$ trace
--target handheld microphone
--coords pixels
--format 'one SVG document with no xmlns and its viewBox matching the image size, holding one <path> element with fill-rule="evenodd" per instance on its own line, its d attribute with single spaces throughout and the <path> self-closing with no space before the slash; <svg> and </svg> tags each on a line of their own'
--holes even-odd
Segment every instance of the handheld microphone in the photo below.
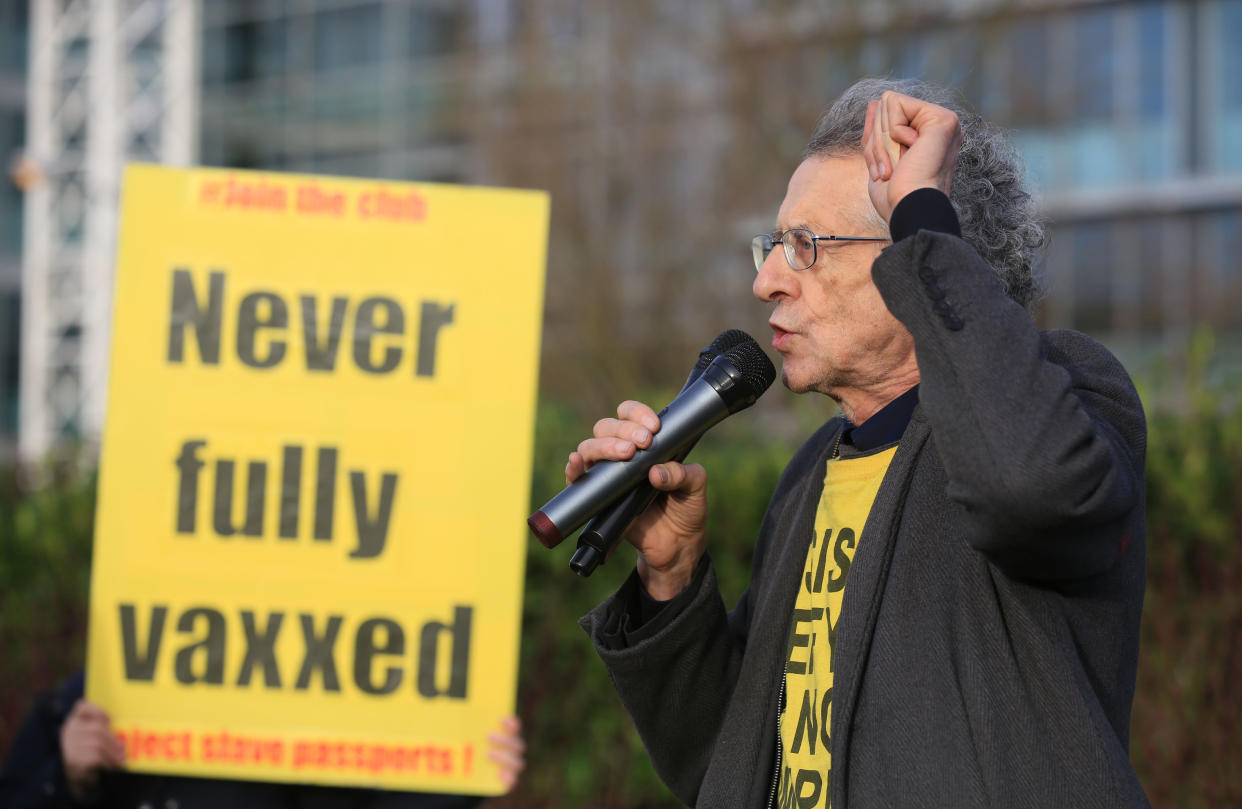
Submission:
<svg viewBox="0 0 1242 809">
<path fill-rule="evenodd" d="M 775 368 L 754 339 L 747 339 L 719 356 L 660 413 L 661 425 L 648 448 L 637 450 L 631 459 L 599 462 L 528 518 L 529 527 L 546 547 L 554 547 L 584 524 L 591 516 L 623 496 L 637 484 L 646 481 L 651 466 L 673 459 L 687 449 L 708 429 L 729 415 L 751 406 L 775 379 Z"/>
<path fill-rule="evenodd" d="M 638 484 L 619 500 L 593 517 L 580 534 L 575 552 L 569 563 L 570 569 L 584 578 L 590 576 L 620 540 L 622 534 L 633 520 L 649 507 L 659 493 L 650 483 L 645 481 Z M 701 350 L 697 361 L 682 389 L 682 393 L 700 377 L 709 364 L 722 353 L 753 338 L 739 329 L 729 329 L 717 336 L 710 345 Z M 693 447 L 693 443 L 670 460 L 683 461 Z"/>
<path fill-rule="evenodd" d="M 752 337 L 740 329 L 727 329 L 716 337 L 711 344 L 701 350 L 695 365 L 689 374 L 682 388 L 682 393 L 700 377 L 709 364 L 721 354 L 747 341 L 753 341 Z"/>
</svg>

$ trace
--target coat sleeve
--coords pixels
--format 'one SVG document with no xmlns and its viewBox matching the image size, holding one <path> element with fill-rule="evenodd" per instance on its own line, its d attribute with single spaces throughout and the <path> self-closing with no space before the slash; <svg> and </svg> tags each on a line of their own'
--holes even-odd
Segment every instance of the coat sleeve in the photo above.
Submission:
<svg viewBox="0 0 1242 809">
<path fill-rule="evenodd" d="M 635 573 L 617 593 L 581 620 L 638 730 L 657 773 L 674 794 L 688 806 L 694 804 L 741 662 L 744 640 L 731 630 L 710 559 L 706 559 L 688 590 L 678 597 L 683 603 L 666 607 L 657 632 L 617 649 L 605 639 L 626 612 L 627 589 L 639 585 Z"/>
<path fill-rule="evenodd" d="M 20 728 L 0 774 L 0 806 L 12 809 L 76 809 L 83 806 L 69 791 L 65 778 L 60 750 L 59 729 L 63 717 L 55 710 L 56 698 L 50 695 L 40 697 Z"/>
<path fill-rule="evenodd" d="M 947 495 L 965 508 L 969 543 L 1011 577 L 1035 581 L 1051 581 L 1095 575 L 1111 567 L 1125 547 L 1142 506 L 1146 428 L 1141 404 L 1128 374 L 1106 349 L 1083 335 L 1071 332 L 1039 333 L 1026 310 L 1008 298 L 987 263 L 960 238 L 922 230 L 885 250 L 872 267 L 873 279 L 890 311 L 912 333 L 921 378 L 920 403 L 932 425 L 934 441 L 949 477 Z"/>
</svg>

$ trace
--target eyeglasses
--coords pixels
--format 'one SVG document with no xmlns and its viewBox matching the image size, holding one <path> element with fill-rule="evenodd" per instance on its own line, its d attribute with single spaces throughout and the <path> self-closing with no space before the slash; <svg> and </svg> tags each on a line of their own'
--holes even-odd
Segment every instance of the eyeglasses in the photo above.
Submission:
<svg viewBox="0 0 1242 809">
<path fill-rule="evenodd" d="M 891 239 L 876 237 L 841 236 L 833 235 L 819 236 L 808 229 L 798 227 L 779 233 L 757 235 L 752 240 L 752 252 L 757 273 L 777 243 L 783 244 L 786 260 L 793 269 L 799 271 L 807 269 L 814 265 L 818 257 L 818 241 L 867 242 L 887 242 Z"/>
</svg>

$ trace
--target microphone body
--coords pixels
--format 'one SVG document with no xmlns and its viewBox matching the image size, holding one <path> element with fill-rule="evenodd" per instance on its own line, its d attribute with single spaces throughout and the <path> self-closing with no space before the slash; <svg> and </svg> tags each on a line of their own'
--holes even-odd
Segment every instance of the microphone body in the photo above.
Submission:
<svg viewBox="0 0 1242 809">
<path fill-rule="evenodd" d="M 570 561 L 570 568 L 581 577 L 589 577 L 598 565 L 603 564 L 607 556 L 620 540 L 621 536 L 635 518 L 649 507 L 660 492 L 644 480 L 633 487 L 622 497 L 595 515 L 586 525 L 579 537 L 576 550 Z M 699 379 L 709 364 L 721 354 L 741 344 L 754 340 L 746 332 L 736 329 L 728 329 L 716 337 L 710 345 L 701 350 L 695 365 L 683 386 L 683 392 Z M 669 460 L 682 462 L 697 442 L 693 441 Z"/>
<path fill-rule="evenodd" d="M 554 497 L 528 519 L 528 525 L 544 545 L 551 548 L 575 531 L 596 513 L 628 493 L 635 485 L 646 482 L 650 467 L 672 459 L 688 449 L 705 431 L 729 415 L 753 404 L 770 383 L 776 372 L 752 339 L 751 343 L 770 371 L 765 383 L 755 384 L 755 372 L 748 368 L 738 368 L 739 356 L 752 359 L 747 352 L 738 352 L 747 345 L 734 348 L 712 361 L 699 378 L 690 384 L 660 413 L 661 425 L 648 448 L 637 450 L 632 458 L 624 461 L 606 461 L 597 464 Z"/>
</svg>

